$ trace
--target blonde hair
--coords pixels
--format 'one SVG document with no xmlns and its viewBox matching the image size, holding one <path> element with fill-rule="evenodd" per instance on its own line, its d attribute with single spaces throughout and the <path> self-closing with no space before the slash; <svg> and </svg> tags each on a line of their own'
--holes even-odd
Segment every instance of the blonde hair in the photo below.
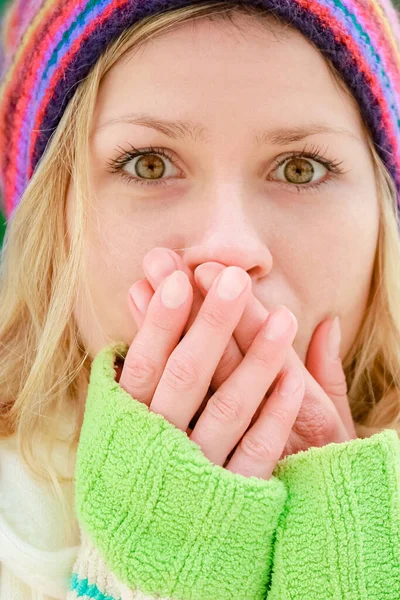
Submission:
<svg viewBox="0 0 400 600">
<path fill-rule="evenodd" d="M 58 476 L 51 463 L 51 445 L 57 439 L 64 439 L 73 454 L 76 450 L 84 408 L 80 393 L 87 389 L 91 360 L 82 343 L 72 314 L 84 269 L 84 239 L 86 211 L 89 196 L 84 159 L 88 154 L 90 124 L 101 79 L 122 56 L 157 35 L 184 22 L 206 18 L 230 18 L 238 12 L 253 16 L 268 27 L 274 17 L 258 8 L 230 3 L 210 3 L 187 7 L 146 18 L 128 30 L 105 51 L 87 78 L 78 87 L 8 227 L 2 252 L 0 298 L 0 437 L 6 438 L 15 433 L 20 451 L 32 473 L 41 478 L 55 480 Z M 368 142 L 375 167 L 380 209 L 380 228 L 369 301 L 355 341 L 344 360 L 349 399 L 359 437 L 367 437 L 385 428 L 400 430 L 400 378 L 398 365 L 400 353 L 400 249 L 395 186 L 368 136 Z M 70 244 L 67 240 L 65 202 L 71 176 L 77 189 Z M 62 430 L 63 415 L 72 417 L 72 428 L 66 432 Z M 44 445 L 50 450 L 39 457 L 38 449 Z M 334 77 L 343 88 L 343 83 L 330 64 Z"/>
</svg>

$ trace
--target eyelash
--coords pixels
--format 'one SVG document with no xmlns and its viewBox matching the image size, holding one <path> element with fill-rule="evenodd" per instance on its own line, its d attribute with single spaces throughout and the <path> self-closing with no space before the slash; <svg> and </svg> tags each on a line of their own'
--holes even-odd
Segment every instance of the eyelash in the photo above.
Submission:
<svg viewBox="0 0 400 600">
<path fill-rule="evenodd" d="M 328 158 L 322 148 L 318 146 L 311 146 L 309 150 L 306 143 L 302 151 L 298 151 L 290 153 L 283 158 L 276 159 L 273 171 L 275 171 L 287 161 L 299 157 L 313 160 L 320 163 L 328 170 L 331 175 L 330 177 L 316 183 L 298 185 L 287 182 L 274 180 L 286 187 L 295 188 L 298 193 L 319 189 L 323 185 L 328 183 L 336 176 L 344 175 L 345 171 L 341 167 L 343 161 L 335 161 Z M 123 171 L 123 167 L 135 158 L 139 156 L 150 154 L 155 154 L 168 159 L 173 163 L 173 158 L 164 148 L 150 146 L 144 149 L 138 149 L 130 144 L 130 149 L 126 150 L 119 146 L 116 151 L 120 153 L 118 157 L 108 161 L 110 172 L 118 175 L 126 181 L 135 185 L 150 186 L 163 186 L 168 185 L 169 180 L 149 181 L 137 179 L 128 174 Z"/>
</svg>

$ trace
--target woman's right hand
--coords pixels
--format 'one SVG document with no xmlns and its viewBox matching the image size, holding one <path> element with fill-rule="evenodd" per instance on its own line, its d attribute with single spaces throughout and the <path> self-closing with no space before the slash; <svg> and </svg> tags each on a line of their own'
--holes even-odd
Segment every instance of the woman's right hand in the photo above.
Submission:
<svg viewBox="0 0 400 600">
<path fill-rule="evenodd" d="M 180 270 L 172 273 L 154 293 L 142 325 L 130 347 L 126 356 L 119 383 L 133 398 L 146 404 L 153 412 L 161 414 L 173 425 L 186 432 L 208 391 L 212 377 L 235 329 L 240 320 L 251 292 L 251 278 L 242 268 L 231 266 L 224 269 L 212 285 L 191 327 L 181 340 L 191 309 L 193 298 L 193 289 L 186 274 Z M 303 374 L 299 366 L 283 372 L 276 385 L 276 380 L 286 361 L 286 357 L 297 332 L 297 322 L 293 314 L 283 305 L 271 312 L 239 365 L 209 400 L 190 434 L 190 439 L 199 445 L 205 456 L 212 462 L 242 475 L 269 479 L 284 449 L 300 409 L 305 389 Z M 272 385 L 270 395 L 253 425 L 249 428 L 253 416 Z"/>
</svg>

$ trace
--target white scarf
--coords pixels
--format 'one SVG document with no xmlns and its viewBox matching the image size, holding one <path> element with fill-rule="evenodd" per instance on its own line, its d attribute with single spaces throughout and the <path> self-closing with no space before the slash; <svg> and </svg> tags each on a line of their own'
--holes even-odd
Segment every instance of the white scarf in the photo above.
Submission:
<svg viewBox="0 0 400 600">
<path fill-rule="evenodd" d="M 68 519 L 63 518 L 59 505 L 50 490 L 48 484 L 38 482 L 30 475 L 18 453 L 15 439 L 0 440 L 0 600 L 8 600 L 16 598 L 24 600 L 53 598 L 59 600 L 65 600 L 73 565 L 77 556 L 79 544 L 79 530 L 73 510 L 73 466 L 68 458 L 65 445 L 60 444 L 55 448 L 54 460 L 58 470 L 70 478 L 70 482 L 60 484 L 68 505 Z M 21 598 L 21 589 L 27 590 L 26 594 Z"/>
</svg>

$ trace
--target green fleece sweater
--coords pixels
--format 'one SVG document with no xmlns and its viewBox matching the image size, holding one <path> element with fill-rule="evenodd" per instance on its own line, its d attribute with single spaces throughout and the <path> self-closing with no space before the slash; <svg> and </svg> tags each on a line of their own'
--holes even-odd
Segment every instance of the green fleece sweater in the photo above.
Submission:
<svg viewBox="0 0 400 600">
<path fill-rule="evenodd" d="M 396 431 L 386 430 L 369 438 L 315 448 L 289 456 L 279 462 L 270 481 L 244 477 L 212 464 L 188 436 L 126 393 L 115 380 L 114 361 L 117 353 L 126 354 L 127 345 L 115 343 L 98 354 L 93 362 L 85 415 L 78 451 L 76 473 L 76 511 L 81 530 L 82 545 L 74 569 L 68 599 L 125 600 L 159 598 L 190 600 L 391 600 L 400 599 L 400 443 Z"/>
</svg>

